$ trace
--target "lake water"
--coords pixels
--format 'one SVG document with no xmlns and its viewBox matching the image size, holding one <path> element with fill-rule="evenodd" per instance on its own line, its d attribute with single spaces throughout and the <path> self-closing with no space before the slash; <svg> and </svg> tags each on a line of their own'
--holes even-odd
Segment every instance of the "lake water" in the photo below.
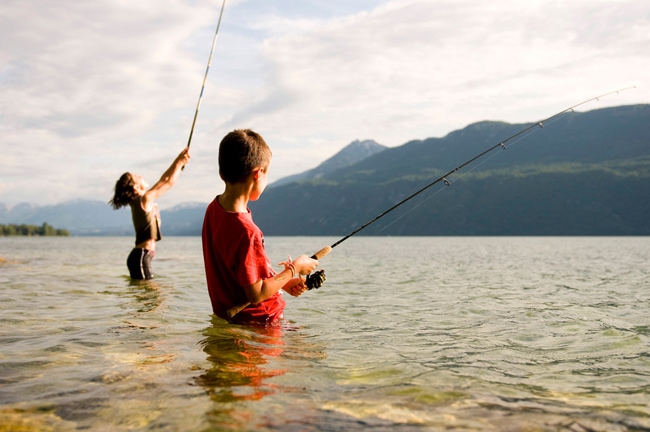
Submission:
<svg viewBox="0 0 650 432">
<path fill-rule="evenodd" d="M 125 264 L 132 238 L 0 238 L 0 430 L 101 431 L 350 431 L 371 429 L 381 431 L 650 431 L 650 238 L 458 238 L 353 237 L 336 248 L 320 262 L 328 277 L 323 287 L 296 298 L 287 295 L 286 321 L 281 328 L 263 329 L 230 325 L 212 316 L 205 284 L 200 237 L 168 237 L 159 243 L 152 282 L 131 282 Z M 339 238 L 267 237 L 267 250 L 274 263 L 302 253 L 311 254 Z"/>
</svg>

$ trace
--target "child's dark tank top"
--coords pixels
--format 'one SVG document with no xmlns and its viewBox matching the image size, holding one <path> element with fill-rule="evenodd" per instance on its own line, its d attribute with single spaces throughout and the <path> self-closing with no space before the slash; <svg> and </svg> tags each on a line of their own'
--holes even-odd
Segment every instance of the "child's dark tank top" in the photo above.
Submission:
<svg viewBox="0 0 650 432">
<path fill-rule="evenodd" d="M 135 229 L 136 237 L 135 244 L 137 245 L 150 239 L 159 240 L 162 238 L 160 228 L 160 218 L 157 205 L 153 204 L 151 211 L 147 212 L 142 208 L 141 202 L 141 198 L 135 198 L 130 204 L 132 215 L 133 224 Z"/>
</svg>

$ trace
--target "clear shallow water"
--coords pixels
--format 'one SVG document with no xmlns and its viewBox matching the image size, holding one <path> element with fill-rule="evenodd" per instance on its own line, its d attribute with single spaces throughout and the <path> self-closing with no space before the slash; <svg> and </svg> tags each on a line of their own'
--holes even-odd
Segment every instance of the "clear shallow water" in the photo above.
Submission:
<svg viewBox="0 0 650 432">
<path fill-rule="evenodd" d="M 323 288 L 287 300 L 286 321 L 281 328 L 267 329 L 233 326 L 212 317 L 203 274 L 200 237 L 166 238 L 160 242 L 154 264 L 155 282 L 130 282 L 124 262 L 131 246 L 131 238 L 0 238 L 0 430 L 67 430 L 145 431 L 276 430 L 291 431 L 378 430 L 428 431 L 519 430 L 650 430 L 650 238 L 352 238 L 321 261 L 328 278 Z M 310 254 L 339 238 L 269 238 L 265 239 L 272 262 L 303 253 Z"/>
</svg>

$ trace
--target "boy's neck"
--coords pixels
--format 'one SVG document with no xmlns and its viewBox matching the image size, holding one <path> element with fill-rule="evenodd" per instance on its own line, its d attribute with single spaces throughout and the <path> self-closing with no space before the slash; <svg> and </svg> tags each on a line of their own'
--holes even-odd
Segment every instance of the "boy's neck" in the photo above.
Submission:
<svg viewBox="0 0 650 432">
<path fill-rule="evenodd" d="M 224 210 L 232 212 L 245 213 L 248 211 L 249 193 L 248 188 L 242 188 L 227 184 L 225 190 L 218 198 L 219 203 Z"/>
</svg>

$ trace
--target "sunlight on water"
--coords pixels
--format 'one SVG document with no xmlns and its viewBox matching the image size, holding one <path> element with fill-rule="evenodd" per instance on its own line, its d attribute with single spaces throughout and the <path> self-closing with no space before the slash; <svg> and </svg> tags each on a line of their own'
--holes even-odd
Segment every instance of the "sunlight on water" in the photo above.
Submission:
<svg viewBox="0 0 650 432">
<path fill-rule="evenodd" d="M 553 430 L 646 430 L 650 428 L 650 357 L 648 353 L 650 293 L 650 238 L 373 238 L 359 237 L 342 244 L 320 262 L 328 277 L 325 285 L 298 298 L 287 297 L 286 321 L 281 327 L 265 329 L 230 325 L 212 316 L 204 280 L 200 238 L 166 238 L 159 245 L 154 265 L 155 280 L 135 283 L 127 277 L 125 260 L 131 246 L 129 238 L 0 238 L 0 338 L 0 430 L 163 430 L 167 431 L 242 430 Z M 302 253 L 311 254 L 337 238 L 266 238 L 269 255 L 274 263 Z"/>
</svg>

